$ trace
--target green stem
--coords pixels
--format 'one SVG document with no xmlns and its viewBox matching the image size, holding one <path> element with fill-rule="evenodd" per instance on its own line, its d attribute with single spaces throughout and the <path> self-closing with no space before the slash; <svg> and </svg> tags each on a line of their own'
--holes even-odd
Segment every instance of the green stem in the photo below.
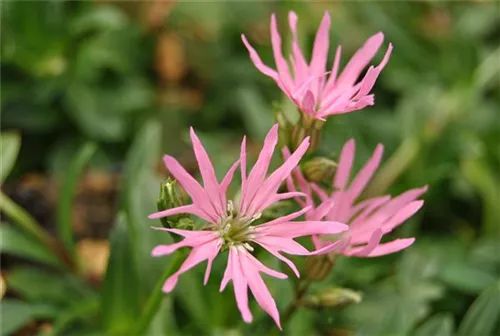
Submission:
<svg viewBox="0 0 500 336">
<path fill-rule="evenodd" d="M 24 209 L 17 204 L 4 193 L 0 190 L 0 209 L 15 223 L 23 230 L 38 240 L 56 254 L 70 269 L 75 268 L 71 258 L 63 248 L 58 243 L 53 237 L 49 235 L 35 219 Z"/>
<path fill-rule="evenodd" d="M 75 257 L 75 244 L 73 236 L 72 223 L 72 206 L 80 176 L 81 176 L 87 164 L 97 149 L 97 146 L 93 143 L 86 143 L 76 154 L 71 163 L 61 187 L 60 198 L 57 214 L 57 226 L 59 238 L 73 258 Z"/>
<path fill-rule="evenodd" d="M 165 296 L 162 290 L 163 285 L 167 278 L 179 267 L 184 255 L 184 253 L 176 252 L 173 257 L 169 265 L 155 286 L 147 302 L 144 310 L 138 321 L 136 330 L 135 335 L 142 336 L 140 335 L 145 335 L 146 331 L 159 308 L 161 301 Z"/>
<path fill-rule="evenodd" d="M 285 311 L 284 315 L 283 313 L 282 324 L 283 326 L 287 324 L 300 305 L 300 302 L 309 289 L 310 281 L 306 280 L 305 280 L 301 282 L 297 288 L 294 299 L 289 305 Z"/>
</svg>

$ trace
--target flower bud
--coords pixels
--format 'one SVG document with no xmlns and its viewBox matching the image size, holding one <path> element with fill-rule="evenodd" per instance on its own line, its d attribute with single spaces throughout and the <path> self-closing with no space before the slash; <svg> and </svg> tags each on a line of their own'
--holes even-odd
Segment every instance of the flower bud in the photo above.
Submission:
<svg viewBox="0 0 500 336">
<path fill-rule="evenodd" d="M 322 254 L 324 255 L 309 256 L 306 258 L 305 267 L 305 273 L 308 280 L 315 281 L 321 281 L 325 279 L 330 273 L 334 264 L 334 257 L 329 254 Z"/>
<path fill-rule="evenodd" d="M 332 178 L 338 165 L 335 161 L 329 159 L 324 157 L 316 157 L 304 163 L 303 169 L 305 177 L 311 182 L 318 182 L 327 180 Z"/>
<path fill-rule="evenodd" d="M 187 195 L 180 185 L 174 180 L 169 178 L 165 181 L 161 182 L 160 187 L 160 194 L 157 200 L 157 207 L 159 211 L 162 211 L 176 207 L 182 206 L 187 204 L 188 199 Z M 181 221 L 188 219 L 188 214 L 179 214 L 161 218 L 162 225 L 167 228 L 172 227 L 178 227 Z"/>
<path fill-rule="evenodd" d="M 354 303 L 360 303 L 362 299 L 362 293 L 354 291 L 350 289 L 337 287 L 338 288 L 327 288 L 317 294 L 307 296 L 303 301 L 304 305 L 311 308 L 341 308 L 349 304 Z"/>
</svg>

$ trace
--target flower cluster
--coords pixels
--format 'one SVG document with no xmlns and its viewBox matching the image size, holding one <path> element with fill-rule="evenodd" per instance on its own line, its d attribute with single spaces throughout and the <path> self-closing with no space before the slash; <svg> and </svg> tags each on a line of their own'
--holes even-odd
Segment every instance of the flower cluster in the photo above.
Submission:
<svg viewBox="0 0 500 336">
<path fill-rule="evenodd" d="M 183 273 L 203 262 L 207 262 L 204 283 L 208 281 L 214 259 L 220 254 L 228 251 L 228 262 L 219 288 L 223 290 L 231 280 L 238 308 L 245 322 L 252 322 L 252 314 L 249 308 L 248 288 L 262 309 L 270 315 L 281 330 L 281 324 L 277 306 L 261 275 L 263 273 L 283 280 L 287 275 L 268 267 L 257 259 L 253 247 L 258 246 L 286 264 L 299 277 L 300 271 L 284 254 L 306 256 L 325 254 L 364 257 L 374 257 L 399 251 L 411 245 L 415 238 L 398 239 L 381 244 L 382 237 L 416 213 L 424 203 L 417 199 L 426 191 L 426 187 L 410 190 L 396 197 L 382 196 L 360 200 L 362 193 L 381 162 L 383 147 L 379 145 L 370 159 L 351 182 L 350 177 L 355 154 L 355 141 L 350 139 L 343 147 L 330 188 L 324 189 L 318 184 L 307 180 L 299 165 L 310 145 L 309 136 L 302 139 L 293 152 L 283 147 L 283 164 L 269 174 L 271 159 L 278 143 L 279 127 L 276 123 L 266 136 L 261 152 L 251 170 L 247 173 L 246 141 L 243 137 L 239 159 L 234 163 L 220 182 L 217 178 L 214 167 L 205 149 L 192 128 L 190 135 L 202 181 L 202 185 L 172 157 L 165 154 L 164 162 L 168 170 L 190 198 L 190 204 L 171 203 L 170 207 L 148 216 L 153 219 L 184 215 L 193 215 L 203 220 L 205 224 L 201 229 L 186 230 L 168 226 L 155 229 L 169 232 L 183 238 L 173 244 L 156 246 L 151 253 L 155 257 L 168 255 L 183 247 L 190 247 L 191 251 L 179 269 L 168 278 L 163 287 L 164 292 L 172 291 Z M 271 17 L 271 39 L 277 70 L 273 70 L 264 64 L 246 38 L 242 38 L 257 69 L 272 78 L 303 114 L 316 119 L 323 119 L 327 116 L 359 110 L 374 103 L 374 97 L 370 92 L 381 71 L 387 63 L 392 49 L 390 45 L 381 63 L 375 67 L 371 66 L 359 82 L 358 77 L 382 45 L 383 35 L 379 33 L 371 37 L 353 57 L 338 77 L 341 47 L 338 47 L 331 72 L 325 72 L 329 46 L 330 16 L 325 14 L 315 39 L 311 62 L 307 63 L 298 44 L 297 29 L 297 16 L 292 11 L 289 15 L 289 23 L 292 34 L 291 72 L 287 62 L 282 55 L 280 37 L 275 16 Z M 265 222 L 260 216 L 268 208 L 285 199 L 294 199 L 300 208 L 294 212 Z M 241 175 L 241 185 L 238 199 L 228 196 L 228 189 L 238 168 Z M 315 247 L 312 252 L 293 239 L 305 236 L 311 237 Z"/>
</svg>

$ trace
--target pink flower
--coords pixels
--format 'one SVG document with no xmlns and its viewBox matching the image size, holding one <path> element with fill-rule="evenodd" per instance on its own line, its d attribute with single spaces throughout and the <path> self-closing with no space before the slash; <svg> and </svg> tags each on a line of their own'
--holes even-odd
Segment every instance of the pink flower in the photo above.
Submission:
<svg viewBox="0 0 500 336">
<path fill-rule="evenodd" d="M 271 39 L 273 52 L 277 70 L 272 69 L 264 64 L 255 50 L 249 43 L 243 34 L 242 39 L 249 52 L 252 61 L 259 71 L 272 78 L 284 93 L 296 104 L 300 111 L 315 118 L 322 119 L 330 115 L 347 113 L 365 108 L 374 104 L 374 95 L 370 93 L 378 76 L 387 63 L 393 47 L 390 43 L 382 62 L 376 67 L 370 66 L 364 77 L 358 82 L 358 78 L 363 70 L 375 55 L 383 43 L 384 37 L 382 33 L 378 33 L 369 38 L 348 62 L 341 74 L 337 76 L 339 69 L 341 50 L 341 45 L 337 48 L 331 72 L 327 77 L 326 65 L 328 56 L 329 44 L 330 15 L 326 11 L 314 41 L 311 61 L 307 63 L 299 46 L 297 34 L 297 15 L 293 12 L 289 12 L 289 23 L 292 34 L 292 52 L 290 56 L 291 70 L 282 53 L 281 38 L 277 28 L 276 15 L 271 15 Z"/>
<path fill-rule="evenodd" d="M 386 243 L 381 243 L 382 237 L 411 217 L 422 207 L 424 202 L 417 199 L 427 190 L 427 186 L 409 190 L 392 199 L 389 195 L 380 196 L 357 202 L 357 200 L 380 164 L 384 147 L 379 143 L 372 156 L 352 181 L 349 183 L 355 152 L 355 142 L 351 139 L 343 147 L 335 176 L 333 180 L 333 192 L 329 195 L 316 184 L 308 183 L 299 168 L 294 170 L 295 184 L 291 176 L 286 180 L 289 191 L 296 191 L 296 186 L 307 195 L 306 200 L 296 199 L 302 207 L 311 207 L 310 211 L 305 215 L 307 220 L 317 221 L 323 218 L 329 221 L 337 221 L 349 224 L 349 230 L 339 236 L 313 236 L 313 242 L 317 248 L 321 248 L 328 241 L 335 240 L 335 253 L 348 256 L 367 257 L 375 257 L 400 251 L 408 247 L 414 242 L 414 238 L 397 239 Z M 316 194 L 322 203 L 316 208 L 313 199 Z M 285 158 L 289 157 L 288 149 L 284 149 L 283 153 Z"/>
<path fill-rule="evenodd" d="M 294 197 L 305 196 L 300 192 L 278 193 L 279 187 L 297 165 L 309 146 L 309 139 L 305 139 L 295 152 L 289 156 L 285 162 L 269 176 L 265 177 L 278 139 L 278 125 L 275 125 L 267 135 L 258 159 L 249 175 L 246 174 L 246 143 L 244 138 L 242 142 L 240 160 L 231 167 L 221 182 L 217 180 L 213 166 L 205 150 L 193 130 L 191 128 L 191 139 L 203 181 L 203 187 L 171 156 L 164 156 L 165 165 L 186 191 L 192 199 L 192 204 L 170 209 L 152 214 L 149 218 L 159 218 L 181 213 L 189 213 L 204 219 L 207 223 L 205 229 L 196 231 L 156 228 L 185 237 L 182 241 L 168 245 L 158 245 L 152 252 L 152 256 L 161 256 L 170 254 L 182 247 L 191 247 L 191 252 L 180 268 L 166 280 L 163 289 L 167 293 L 174 289 L 180 275 L 201 262 L 208 261 L 204 282 L 208 281 L 212 263 L 221 250 L 229 249 L 228 263 L 221 285 L 222 291 L 232 279 L 237 305 L 245 322 L 250 323 L 253 319 L 249 309 L 247 287 L 252 292 L 259 305 L 271 316 L 280 328 L 279 314 L 274 300 L 260 275 L 262 273 L 282 279 L 288 276 L 265 266 L 252 255 L 252 244 L 258 244 L 277 258 L 288 264 L 299 277 L 298 272 L 294 264 L 280 253 L 299 255 L 309 255 L 329 252 L 330 246 L 326 246 L 312 253 L 293 240 L 297 237 L 321 234 L 336 234 L 346 230 L 347 226 L 338 222 L 302 221 L 292 221 L 308 211 L 308 207 L 283 217 L 258 225 L 254 223 L 260 216 L 262 211 L 277 201 Z M 226 192 L 239 163 L 241 167 L 241 200 L 236 203 L 227 199 Z"/>
</svg>

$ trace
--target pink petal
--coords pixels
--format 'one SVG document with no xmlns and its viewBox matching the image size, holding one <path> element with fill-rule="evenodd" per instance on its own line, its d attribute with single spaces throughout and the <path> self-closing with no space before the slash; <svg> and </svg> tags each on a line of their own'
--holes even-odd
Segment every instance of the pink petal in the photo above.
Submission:
<svg viewBox="0 0 500 336">
<path fill-rule="evenodd" d="M 276 81 L 278 81 L 278 76 L 277 72 L 264 64 L 256 51 L 250 44 L 247 40 L 245 36 L 242 34 L 241 36 L 242 40 L 250 55 L 250 57 L 256 68 L 264 74 L 270 77 Z"/>
<path fill-rule="evenodd" d="M 255 239 L 254 240 L 254 241 L 265 249 L 274 256 L 280 260 L 284 262 L 290 267 L 297 277 L 298 279 L 300 276 L 300 274 L 298 270 L 291 260 L 290 260 L 279 253 L 279 248 L 266 244 L 262 238 L 264 238 L 265 237 L 260 237 Z"/>
<path fill-rule="evenodd" d="M 226 174 L 222 181 L 220 185 L 219 191 L 221 195 L 224 195 L 224 203 L 226 203 L 226 197 L 225 195 L 227 191 L 227 189 L 231 182 L 233 178 L 235 170 L 237 169 L 239 164 L 240 164 L 240 160 L 238 160 L 232 165 Z"/>
<path fill-rule="evenodd" d="M 346 255 L 351 256 L 355 256 L 362 257 L 367 256 L 378 246 L 383 235 L 382 231 L 380 229 L 376 229 L 372 234 L 368 242 L 365 246 L 352 248 L 348 251 L 347 251 Z"/>
<path fill-rule="evenodd" d="M 289 11 L 289 23 L 292 34 L 292 46 L 293 58 L 295 61 L 294 71 L 295 79 L 295 84 L 303 82 L 306 77 L 308 76 L 309 68 L 306 62 L 302 52 L 299 46 L 297 32 L 297 15 L 293 11 Z"/>
<path fill-rule="evenodd" d="M 321 203 L 314 211 L 310 211 L 307 216 L 308 221 L 309 220 L 320 220 L 328 214 L 334 205 L 334 203 L 333 199 L 330 199 L 326 201 Z"/>
<path fill-rule="evenodd" d="M 280 330 L 282 329 L 280 324 L 279 313 L 275 302 L 267 287 L 258 272 L 258 265 L 254 264 L 255 259 L 250 259 L 247 253 L 240 252 L 239 256 L 240 256 L 241 267 L 245 270 L 245 275 L 248 282 L 248 285 L 259 306 L 271 316 L 277 325 Z"/>
<path fill-rule="evenodd" d="M 365 43 L 355 54 L 348 63 L 339 78 L 337 82 L 337 87 L 344 87 L 351 86 L 355 83 L 363 69 L 364 69 L 373 58 L 382 44 L 384 39 L 384 35 L 379 32 L 368 39 Z"/>
<path fill-rule="evenodd" d="M 234 291 L 237 304 L 239 310 L 242 315 L 243 319 L 246 323 L 252 322 L 253 318 L 249 308 L 248 301 L 248 293 L 247 288 L 248 284 L 243 270 L 246 270 L 246 265 L 242 263 L 241 257 L 239 256 L 237 248 L 232 247 L 229 253 L 229 257 L 231 261 L 231 277 L 233 284 Z"/>
<path fill-rule="evenodd" d="M 171 173 L 189 195 L 197 206 L 204 214 L 203 218 L 209 221 L 213 222 L 217 222 L 218 218 L 217 214 L 209 203 L 207 199 L 206 194 L 204 190 L 199 184 L 179 163 L 176 159 L 166 154 L 163 158 L 165 164 L 170 173 Z"/>
<path fill-rule="evenodd" d="M 278 31 L 276 18 L 275 14 L 272 14 L 271 19 L 271 26 L 270 24 L 272 48 L 275 60 L 278 71 L 278 75 L 282 83 L 284 88 L 289 92 L 293 92 L 293 82 L 290 74 L 288 65 L 282 54 L 281 39 Z"/>
<path fill-rule="evenodd" d="M 303 112 L 310 115 L 314 115 L 315 107 L 315 100 L 314 95 L 311 91 L 307 91 L 301 103 L 301 108 L 302 112 Z"/>
<path fill-rule="evenodd" d="M 263 147 L 255 164 L 250 173 L 246 182 L 245 187 L 242 191 L 241 204 L 240 210 L 243 214 L 252 216 L 254 214 L 249 212 L 249 206 L 258 192 L 261 193 L 262 185 L 270 163 L 278 138 L 278 124 L 275 124 L 266 136 Z"/>
<path fill-rule="evenodd" d="M 326 66 L 328 54 L 329 46 L 330 17 L 328 12 L 325 12 L 314 42 L 311 61 L 310 66 L 310 75 L 320 76 L 326 72 Z M 319 93 L 323 83 L 324 83 L 324 78 L 320 78 L 314 83 L 312 85 L 314 96 L 315 98 L 319 99 Z"/>
<path fill-rule="evenodd" d="M 380 244 L 366 256 L 369 257 L 376 257 L 393 253 L 398 252 L 412 245 L 415 240 L 415 238 L 408 238 L 404 239 L 397 239 L 388 243 Z"/>
<path fill-rule="evenodd" d="M 299 146 L 289 158 L 277 169 L 266 180 L 263 185 L 259 185 L 260 188 L 258 194 L 255 198 L 250 205 L 250 213 L 258 213 L 264 209 L 262 206 L 269 195 L 275 194 L 279 188 L 281 184 L 290 174 L 292 170 L 296 167 L 307 150 L 309 146 L 309 137 L 306 137 Z"/>
<path fill-rule="evenodd" d="M 309 251 L 304 247 L 290 238 L 281 237 L 264 235 L 259 234 L 253 240 L 260 245 L 269 247 L 276 251 L 280 251 L 284 252 L 288 254 L 297 255 L 308 255 Z"/>
<path fill-rule="evenodd" d="M 213 232 L 209 231 L 186 231 L 191 233 L 193 233 L 182 241 L 167 245 L 159 245 L 155 247 L 152 251 L 152 256 L 156 257 L 170 254 L 180 248 L 187 247 L 194 247 L 205 244 L 213 240 L 218 240 L 219 236 Z M 185 230 L 165 229 L 163 230 L 168 231 L 183 231 Z M 161 227 L 157 229 L 162 229 Z"/>
<path fill-rule="evenodd" d="M 301 192 L 289 192 L 285 193 L 277 194 L 276 195 L 269 198 L 262 206 L 263 210 L 264 209 L 273 204 L 277 202 L 291 198 L 294 198 L 307 197 L 307 195 Z"/>
<path fill-rule="evenodd" d="M 354 99 L 359 99 L 369 93 L 373 87 L 377 79 L 381 72 L 388 62 L 393 49 L 392 43 L 390 44 L 383 59 L 379 65 L 375 68 L 371 67 L 363 79 L 361 87 L 359 92 Z"/>
<path fill-rule="evenodd" d="M 352 231 L 355 229 L 363 227 L 363 223 L 373 214 L 375 210 L 383 204 L 391 200 L 389 195 L 373 198 L 360 203 L 352 208 L 350 212 L 351 212 L 351 217 L 356 216 L 350 223 L 350 230 Z M 362 211 L 359 213 L 358 215 L 358 211 Z"/>
<path fill-rule="evenodd" d="M 209 252 L 207 257 L 208 263 L 207 261 L 207 266 L 204 277 L 204 284 L 205 286 L 208 282 L 212 267 L 213 262 L 215 258 L 218 254 L 222 245 L 222 240 L 219 240 L 215 246 L 214 246 L 212 251 Z"/>
<path fill-rule="evenodd" d="M 193 248 L 189 255 L 179 269 L 179 270 L 169 277 L 166 281 L 163 287 L 163 292 L 169 292 L 173 290 L 177 283 L 179 276 L 183 273 L 187 271 L 203 261 L 207 259 L 213 259 L 217 254 L 219 250 L 217 242 L 213 242 L 204 244 Z"/>
<path fill-rule="evenodd" d="M 195 207 L 195 206 L 191 204 L 192 205 L 187 205 L 169 209 L 148 215 L 148 218 L 152 219 L 156 219 L 184 213 L 191 214 L 199 215 L 200 214 L 200 210 Z"/>
<path fill-rule="evenodd" d="M 247 171 L 246 164 L 246 136 L 244 136 L 241 144 L 240 157 L 240 168 L 242 184 L 241 190 L 245 190 L 247 177 L 246 176 Z"/>
<path fill-rule="evenodd" d="M 263 264 L 253 256 L 249 253 L 245 252 L 245 256 L 251 261 L 256 269 L 260 272 L 262 272 L 269 275 L 270 276 L 280 279 L 286 279 L 287 275 L 285 274 L 269 268 Z M 244 252 L 240 252 L 240 254 L 242 253 Z"/>
<path fill-rule="evenodd" d="M 225 212 L 225 195 L 222 197 L 219 191 L 219 186 L 212 163 L 206 151 L 195 133 L 192 127 L 190 129 L 190 135 L 193 146 L 194 153 L 197 160 L 204 184 L 205 190 L 208 195 L 208 199 L 214 210 L 218 215 L 220 217 L 224 216 Z"/>
<path fill-rule="evenodd" d="M 392 231 L 396 227 L 418 212 L 423 205 L 425 201 L 420 200 L 414 201 L 410 203 L 404 207 L 393 216 L 388 222 L 384 224 L 383 229 L 385 233 Z"/>
<path fill-rule="evenodd" d="M 370 180 L 373 175 L 379 166 L 382 158 L 383 152 L 383 145 L 378 144 L 372 156 L 361 170 L 357 175 L 349 187 L 348 194 L 351 199 L 356 199 L 361 193 Z"/>
<path fill-rule="evenodd" d="M 355 153 L 355 143 L 353 139 L 351 139 L 345 143 L 342 149 L 336 173 L 334 179 L 334 187 L 338 189 L 345 189 L 349 180 Z"/>
<path fill-rule="evenodd" d="M 426 192 L 428 188 L 427 186 L 422 186 L 424 187 L 409 190 L 401 194 L 393 199 L 382 208 L 381 211 L 386 212 L 392 215 L 396 211 L 405 205 L 421 196 L 422 194 Z"/>
<path fill-rule="evenodd" d="M 273 226 L 286 222 L 288 222 L 302 215 L 311 209 L 312 207 L 308 206 L 300 210 L 285 216 L 279 217 L 271 221 L 262 224 L 257 227 L 262 228 Z"/>
<path fill-rule="evenodd" d="M 271 236 L 293 238 L 303 236 L 319 234 L 336 234 L 347 230 L 348 226 L 342 223 L 331 221 L 306 221 L 300 222 L 288 222 L 262 227 L 262 225 L 256 227 L 255 231 L 260 234 Z"/>
<path fill-rule="evenodd" d="M 336 50 L 335 58 L 334 59 L 331 73 L 325 86 L 323 90 L 323 96 L 329 93 L 334 88 L 336 81 L 338 73 L 342 49 L 343 48 L 339 45 Z"/>
</svg>

